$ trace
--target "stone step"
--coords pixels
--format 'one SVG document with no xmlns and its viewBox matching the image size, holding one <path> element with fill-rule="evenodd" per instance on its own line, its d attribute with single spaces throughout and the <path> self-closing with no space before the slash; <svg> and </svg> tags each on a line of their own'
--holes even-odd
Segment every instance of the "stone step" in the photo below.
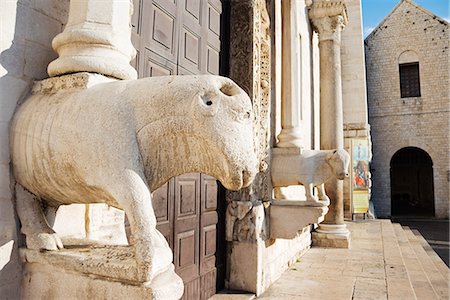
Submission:
<svg viewBox="0 0 450 300">
<path fill-rule="evenodd" d="M 437 269 L 428 253 L 424 249 L 422 245 L 415 234 L 407 227 L 403 227 L 404 230 L 409 240 L 410 245 L 414 251 L 425 273 L 435 292 L 439 297 L 439 299 L 448 299 L 449 295 L 448 282 L 441 274 Z"/>
<path fill-rule="evenodd" d="M 209 298 L 208 300 L 251 300 L 256 299 L 256 295 L 254 294 L 244 292 L 240 291 L 230 291 L 226 290 L 218 293 Z"/>
<path fill-rule="evenodd" d="M 417 299 L 407 273 L 403 260 L 401 251 L 393 225 L 390 220 L 381 220 L 382 235 L 384 259 L 385 263 L 385 269 L 387 288 L 388 295 L 390 300 Z"/>
<path fill-rule="evenodd" d="M 420 233 L 418 230 L 414 229 L 410 230 L 415 234 L 420 243 L 431 259 L 436 268 L 447 282 L 450 282 L 450 270 L 445 263 L 433 249 L 430 245 Z"/>
<path fill-rule="evenodd" d="M 394 230 L 396 234 L 403 260 L 409 279 L 415 294 L 415 298 L 419 300 L 424 300 L 439 299 L 438 295 L 435 291 L 426 274 L 421 265 L 420 261 L 411 245 L 407 234 L 400 224 L 393 224 Z"/>
</svg>

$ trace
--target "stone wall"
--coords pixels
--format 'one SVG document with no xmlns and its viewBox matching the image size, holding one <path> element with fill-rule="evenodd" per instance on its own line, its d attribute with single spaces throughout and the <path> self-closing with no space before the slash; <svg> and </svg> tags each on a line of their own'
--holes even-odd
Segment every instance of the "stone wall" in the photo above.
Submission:
<svg viewBox="0 0 450 300">
<path fill-rule="evenodd" d="M 46 68 L 49 62 L 57 57 L 51 48 L 51 42 L 54 36 L 62 31 L 63 26 L 67 19 L 69 0 L 9 0 L 2 2 L 0 13 L 1 22 L 0 61 L 0 165 L 0 294 L 2 299 L 17 299 L 22 275 L 18 254 L 18 246 L 23 242 L 18 231 L 18 221 L 14 208 L 13 192 L 14 186 L 14 179 L 10 171 L 9 134 L 9 124 L 17 105 L 26 97 L 29 92 L 33 80 L 47 78 Z"/>
<path fill-rule="evenodd" d="M 346 3 L 349 21 L 347 26 L 342 32 L 341 42 L 342 86 L 344 113 L 344 147 L 351 155 L 351 140 L 354 138 L 361 138 L 370 140 L 370 128 L 368 124 L 367 102 L 366 95 L 366 80 L 364 64 L 364 53 L 362 23 L 361 0 L 347 0 Z M 346 214 L 350 213 L 351 207 L 351 197 L 352 191 L 351 178 L 344 179 L 344 209 Z"/>
<path fill-rule="evenodd" d="M 425 151 L 431 156 L 433 163 L 435 210 L 436 218 L 449 218 L 449 170 L 450 94 L 448 86 L 449 78 L 449 24 L 407 0 L 403 0 L 384 21 L 365 40 L 369 113 L 373 145 L 373 160 L 372 167 L 373 189 L 372 196 L 377 214 L 384 217 L 391 216 L 390 187 L 390 160 L 397 151 L 405 147 L 417 147 Z M 400 98 L 399 55 L 408 50 L 417 53 L 419 60 L 421 97 Z"/>
</svg>

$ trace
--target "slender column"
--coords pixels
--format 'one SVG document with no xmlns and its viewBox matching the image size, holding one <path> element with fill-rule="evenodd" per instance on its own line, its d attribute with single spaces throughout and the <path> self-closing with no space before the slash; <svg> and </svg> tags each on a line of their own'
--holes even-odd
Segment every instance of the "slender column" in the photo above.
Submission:
<svg viewBox="0 0 450 300">
<path fill-rule="evenodd" d="M 52 44 L 55 51 L 59 54 L 58 58 L 49 64 L 48 71 L 50 77 L 79 72 L 86 72 L 97 73 L 121 79 L 137 79 L 136 71 L 129 63 L 134 57 L 136 52 L 131 43 L 131 32 L 130 21 L 132 10 L 132 4 L 130 0 L 111 0 L 107 1 L 87 0 L 71 0 L 68 22 L 63 32 L 54 38 Z"/>
<path fill-rule="evenodd" d="M 340 50 L 341 32 L 344 28 L 347 22 L 347 17 L 345 5 L 343 1 L 331 1 L 319 0 L 313 2 L 309 12 L 309 16 L 315 30 L 319 35 L 320 67 L 320 82 L 321 148 L 325 150 L 340 148 L 344 147 L 343 132 L 343 110 L 342 95 Z M 320 225 L 316 235 L 320 237 L 320 233 L 325 234 L 315 243 L 323 246 L 344 247 L 349 247 L 349 235 L 344 222 L 343 180 L 332 179 L 325 185 L 327 194 L 331 200 L 328 213 L 325 217 L 324 223 Z M 332 236 L 326 236 L 327 233 Z"/>
<path fill-rule="evenodd" d="M 303 139 L 300 125 L 301 119 L 301 101 L 300 86 L 301 78 L 300 61 L 301 57 L 300 50 L 300 38 L 298 33 L 297 10 L 296 0 L 282 0 L 282 66 L 281 111 L 282 109 L 281 122 L 282 130 L 278 137 L 277 147 L 288 147 L 303 148 Z"/>
</svg>

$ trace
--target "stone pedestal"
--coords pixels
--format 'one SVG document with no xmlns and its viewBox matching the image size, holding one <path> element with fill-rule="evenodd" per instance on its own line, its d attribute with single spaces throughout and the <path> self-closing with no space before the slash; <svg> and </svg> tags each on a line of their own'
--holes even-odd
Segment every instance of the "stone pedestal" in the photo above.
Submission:
<svg viewBox="0 0 450 300">
<path fill-rule="evenodd" d="M 315 207 L 307 206 L 306 201 L 281 200 L 283 201 L 272 201 L 270 208 L 270 237 L 275 238 L 292 239 L 304 228 L 309 225 L 319 223 L 323 221 L 325 215 L 328 211 L 328 207 L 324 206 L 320 207 Z"/>
<path fill-rule="evenodd" d="M 138 280 L 136 261 L 132 248 L 128 246 L 105 246 L 88 243 L 84 241 L 65 241 L 65 248 L 58 251 L 43 251 L 24 249 L 19 249 L 24 265 L 24 275 L 22 283 L 22 298 L 27 299 L 100 299 L 150 299 L 178 299 L 182 297 L 183 285 L 182 280 L 171 269 L 159 275 L 150 283 L 142 282 Z"/>
<path fill-rule="evenodd" d="M 347 228 L 346 224 L 320 224 L 318 229 L 312 233 L 312 241 L 314 246 L 321 247 L 344 248 L 350 248 L 350 233 Z"/>
<path fill-rule="evenodd" d="M 341 33 L 347 23 L 347 15 L 344 1 L 335 0 L 329 1 L 317 0 L 312 3 L 309 12 L 309 16 L 315 30 L 319 35 L 320 67 L 320 94 L 321 106 L 320 110 L 321 120 L 321 149 L 327 150 L 332 149 L 344 149 L 343 128 L 343 111 L 342 94 L 340 49 Z M 315 245 L 319 245 L 333 247 L 333 246 L 349 244 L 349 234 L 344 223 L 344 213 L 343 182 L 336 179 L 332 179 L 325 184 L 327 194 L 331 201 L 330 210 L 325 217 L 324 224 L 339 226 L 339 233 L 336 233 L 336 229 L 325 228 L 321 224 L 315 239 Z M 347 239 L 347 242 L 341 242 L 342 239 Z M 335 242 L 330 242 L 330 240 L 335 240 Z"/>
<path fill-rule="evenodd" d="M 48 65 L 48 75 L 55 76 L 79 72 L 89 72 L 101 74 L 121 79 L 137 79 L 137 72 L 129 63 L 134 57 L 136 52 L 131 42 L 131 32 L 130 21 L 132 10 L 131 1 L 116 0 L 106 1 L 96 1 L 79 0 L 70 2 L 70 10 L 68 22 L 63 32 L 54 38 L 52 44 L 53 48 L 60 56 Z"/>
</svg>

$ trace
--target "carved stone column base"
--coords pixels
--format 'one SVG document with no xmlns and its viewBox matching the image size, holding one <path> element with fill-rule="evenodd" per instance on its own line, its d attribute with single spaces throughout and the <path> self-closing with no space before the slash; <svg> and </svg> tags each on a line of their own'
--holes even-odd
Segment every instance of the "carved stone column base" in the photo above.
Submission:
<svg viewBox="0 0 450 300">
<path fill-rule="evenodd" d="M 61 57 L 49 64 L 48 71 L 49 76 L 56 76 L 80 72 L 89 72 L 102 74 L 120 79 L 136 79 L 137 75 L 136 71 L 128 62 L 129 58 L 122 55 L 115 50 L 107 49 L 99 49 L 95 47 L 85 47 L 83 49 L 77 48 L 71 51 L 75 53 L 71 55 L 66 54 L 63 50 L 59 51 Z"/>
<path fill-rule="evenodd" d="M 136 52 L 131 42 L 131 36 L 130 19 L 132 11 L 132 2 L 120 0 L 98 1 L 70 1 L 70 8 L 68 21 L 63 32 L 57 35 L 52 42 L 53 49 L 58 53 L 59 57 L 48 65 L 48 73 L 51 77 L 80 72 L 92 72 L 126 80 L 137 79 L 136 70 L 128 63 L 135 57 Z"/>
<path fill-rule="evenodd" d="M 283 128 L 280 134 L 277 136 L 278 140 L 277 147 L 282 148 L 299 148 L 299 149 L 303 148 L 304 143 L 303 134 L 303 133 L 299 127 L 296 127 L 292 128 Z"/>
<path fill-rule="evenodd" d="M 350 233 L 347 228 L 346 224 L 320 224 L 318 229 L 312 233 L 313 246 L 321 247 L 338 248 L 350 248 L 351 239 L 350 237 Z"/>
</svg>

